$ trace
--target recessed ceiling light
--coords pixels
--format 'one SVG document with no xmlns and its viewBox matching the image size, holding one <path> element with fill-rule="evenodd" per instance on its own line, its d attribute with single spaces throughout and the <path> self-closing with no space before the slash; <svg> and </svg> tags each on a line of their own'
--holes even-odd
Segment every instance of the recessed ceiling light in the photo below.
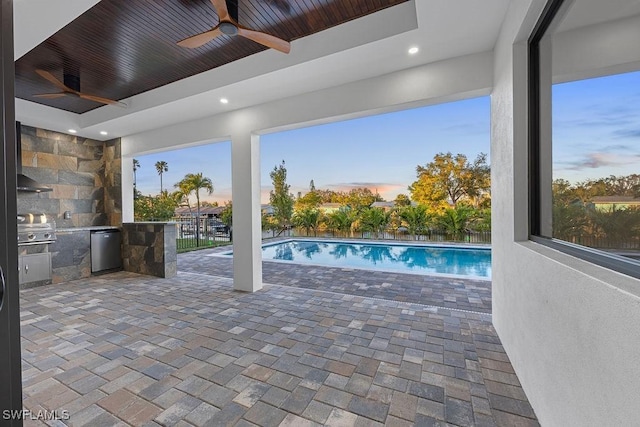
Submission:
<svg viewBox="0 0 640 427">
<path fill-rule="evenodd" d="M 408 51 L 409 54 L 413 55 L 419 52 L 419 48 L 417 47 L 411 47 Z"/>
<path fill-rule="evenodd" d="M 68 129 L 68 132 L 72 134 L 74 134 L 78 132 L 74 129 Z"/>
<path fill-rule="evenodd" d="M 108 133 L 107 131 L 100 131 L 100 134 L 105 136 L 109 134 Z"/>
<path fill-rule="evenodd" d="M 221 98 L 220 101 L 222 104 L 228 104 L 229 102 L 230 101 L 226 98 Z"/>
</svg>

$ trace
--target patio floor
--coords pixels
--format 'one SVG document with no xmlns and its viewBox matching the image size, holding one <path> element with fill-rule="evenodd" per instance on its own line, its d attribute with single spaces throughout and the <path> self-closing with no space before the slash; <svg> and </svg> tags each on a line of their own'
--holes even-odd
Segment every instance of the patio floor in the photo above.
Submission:
<svg viewBox="0 0 640 427">
<path fill-rule="evenodd" d="M 324 290 L 345 294 L 428 305 L 487 313 L 491 313 L 491 285 L 489 281 L 453 278 L 444 278 L 440 276 L 396 273 L 358 269 L 333 268 L 282 262 L 274 262 L 264 261 L 263 266 L 263 282 L 302 288 Z M 178 270 L 231 278 L 233 274 L 231 257 L 210 256 L 214 254 L 230 251 L 231 246 L 227 246 L 181 254 L 178 258 Z"/>
<path fill-rule="evenodd" d="M 231 280 L 218 271 L 188 272 L 186 266 L 195 254 L 182 254 L 177 278 L 162 279 L 122 272 L 21 291 L 24 406 L 34 414 L 43 409 L 68 413 L 69 419 L 50 424 L 63 426 L 168 425 L 305 426 L 309 425 L 360 426 L 390 425 L 533 426 L 538 424 L 487 314 L 280 285 L 268 285 L 254 294 L 234 292 Z M 317 273 L 329 281 L 334 276 L 319 269 Z M 287 276 L 265 273 L 265 280 Z M 25 425 L 44 425 L 41 421 L 26 420 Z M 202 263 L 214 259 L 201 253 Z"/>
</svg>

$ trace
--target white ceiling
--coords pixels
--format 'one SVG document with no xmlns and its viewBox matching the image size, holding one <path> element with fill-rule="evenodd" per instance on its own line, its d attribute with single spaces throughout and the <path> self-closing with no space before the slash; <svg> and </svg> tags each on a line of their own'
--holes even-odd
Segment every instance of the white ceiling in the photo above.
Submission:
<svg viewBox="0 0 640 427">
<path fill-rule="evenodd" d="M 574 0 L 571 1 L 565 17 L 559 27 L 558 32 L 566 31 L 582 27 L 625 18 L 640 14 L 640 0 Z"/>
<path fill-rule="evenodd" d="M 412 0 L 406 3 L 292 42 L 292 53 L 288 55 L 269 50 L 218 68 L 127 99 L 128 108 L 105 106 L 80 115 L 56 109 L 20 99 L 16 99 L 16 117 L 25 124 L 65 132 L 70 128 L 76 129 L 79 135 L 97 139 L 104 139 L 134 134 L 159 127 L 204 117 L 384 74 L 436 61 L 493 49 L 510 0 Z M 94 4 L 97 0 L 15 0 L 15 44 L 16 58 L 25 53 Z M 406 53 L 410 46 L 418 46 L 421 51 L 412 57 Z M 224 106 L 218 101 L 223 96 L 231 102 Z M 102 130 L 109 131 L 109 136 L 99 135 Z"/>
</svg>

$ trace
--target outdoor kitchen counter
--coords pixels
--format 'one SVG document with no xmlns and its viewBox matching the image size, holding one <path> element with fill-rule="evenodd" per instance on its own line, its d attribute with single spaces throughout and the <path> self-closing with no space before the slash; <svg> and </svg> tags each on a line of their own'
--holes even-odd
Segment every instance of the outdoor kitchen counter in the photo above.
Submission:
<svg viewBox="0 0 640 427">
<path fill-rule="evenodd" d="M 90 277 L 91 275 L 91 232 L 103 230 L 119 230 L 121 227 L 107 226 L 85 226 L 83 227 L 57 228 L 56 232 L 57 238 L 55 242 L 50 245 L 50 251 L 52 254 L 52 279 L 53 283 L 61 283 L 73 280 Z"/>
<path fill-rule="evenodd" d="M 176 222 L 137 222 L 133 223 L 123 223 L 122 229 L 123 265 L 125 271 L 165 278 L 169 278 L 177 275 L 176 226 Z"/>
<path fill-rule="evenodd" d="M 111 226 L 86 226 L 84 227 L 77 227 L 61 228 L 57 228 L 56 232 L 57 234 L 64 233 L 76 232 L 89 231 L 112 230 L 117 230 L 121 227 Z"/>
</svg>

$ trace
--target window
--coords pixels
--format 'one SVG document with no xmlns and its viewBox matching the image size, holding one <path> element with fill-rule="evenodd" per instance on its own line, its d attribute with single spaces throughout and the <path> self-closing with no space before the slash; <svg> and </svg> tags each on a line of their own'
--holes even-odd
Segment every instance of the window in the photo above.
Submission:
<svg viewBox="0 0 640 427">
<path fill-rule="evenodd" d="M 613 2 L 552 0 L 547 5 L 529 42 L 530 78 L 530 235 L 533 240 L 617 271 L 640 278 L 640 50 L 637 43 L 640 32 L 640 2 L 617 0 Z"/>
</svg>

